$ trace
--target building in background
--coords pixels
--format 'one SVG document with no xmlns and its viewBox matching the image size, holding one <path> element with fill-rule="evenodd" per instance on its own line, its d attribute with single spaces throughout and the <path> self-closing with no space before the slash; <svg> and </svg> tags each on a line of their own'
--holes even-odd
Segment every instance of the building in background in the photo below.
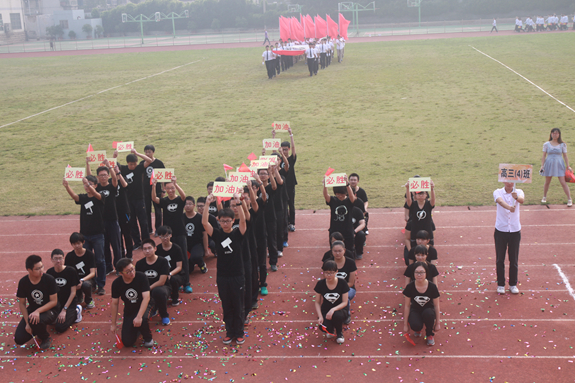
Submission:
<svg viewBox="0 0 575 383">
<path fill-rule="evenodd" d="M 0 44 L 6 44 L 22 42 L 26 40 L 23 5 L 21 0 L 0 0 Z"/>
</svg>

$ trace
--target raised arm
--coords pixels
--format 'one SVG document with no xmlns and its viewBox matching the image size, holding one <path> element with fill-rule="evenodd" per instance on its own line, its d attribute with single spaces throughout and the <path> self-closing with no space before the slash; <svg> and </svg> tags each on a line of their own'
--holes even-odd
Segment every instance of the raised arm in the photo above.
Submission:
<svg viewBox="0 0 575 383">
<path fill-rule="evenodd" d="M 272 190 L 277 190 L 277 185 L 275 177 L 275 174 L 273 174 L 273 168 L 271 165 L 268 169 L 269 180 L 271 184 L 272 188 Z"/>
<path fill-rule="evenodd" d="M 115 169 L 111 167 L 109 162 L 106 158 L 103 163 L 107 167 L 108 167 L 112 180 L 112 184 L 116 189 L 118 185 L 118 178 L 116 174 Z"/>
<path fill-rule="evenodd" d="M 209 222 L 209 215 L 208 208 L 204 209 L 204 214 L 202 214 L 202 224 L 204 228 L 204 229 L 208 236 L 212 236 L 213 232 L 213 228 L 211 224 Z M 214 198 L 213 194 L 211 194 L 207 196 L 205 204 L 209 207 L 209 205 L 213 202 Z"/>
<path fill-rule="evenodd" d="M 410 207 L 412 203 L 412 198 L 411 193 L 409 187 L 409 182 L 405 184 L 406 190 L 406 205 Z"/>
<path fill-rule="evenodd" d="M 89 196 L 93 197 L 99 200 L 102 200 L 102 195 L 93 188 L 88 181 L 87 178 L 84 177 L 82 181 L 83 181 L 83 185 L 85 190 Z"/>
<path fill-rule="evenodd" d="M 182 188 L 177 184 L 176 180 L 177 182 L 175 175 L 174 177 L 173 175 L 171 179 L 179 194 L 182 201 L 185 201 L 186 197 L 186 195 Z"/>
<path fill-rule="evenodd" d="M 64 178 L 63 181 L 63 185 L 70 196 L 74 201 L 78 202 L 79 200 L 79 196 L 73 191 L 69 185 L 68 181 Z"/>
<path fill-rule="evenodd" d="M 144 160 L 144 167 L 146 167 L 150 165 L 153 161 L 149 157 L 144 154 L 137 152 L 137 150 L 132 148 L 131 153 L 136 155 Z"/>
<path fill-rule="evenodd" d="M 323 195 L 326 202 L 327 203 L 329 204 L 331 197 L 329 196 L 326 184 L 326 176 L 324 176 L 323 181 Z"/>
<path fill-rule="evenodd" d="M 430 201 L 431 206 L 435 206 L 435 194 L 434 187 L 434 183 L 431 179 L 430 186 L 431 184 Z"/>
<path fill-rule="evenodd" d="M 279 168 L 278 165 L 273 165 L 273 171 L 275 180 L 276 178 L 276 183 L 279 185 L 283 185 L 284 183 L 282 177 L 279 172 Z"/>
<path fill-rule="evenodd" d="M 290 128 L 288 128 L 288 132 L 290 136 L 291 144 L 292 155 L 295 157 L 296 157 L 296 150 L 293 135 L 292 129 Z"/>
<path fill-rule="evenodd" d="M 239 229 L 241 234 L 244 235 L 247 229 L 246 218 L 244 214 L 243 208 L 239 208 L 241 209 L 238 209 L 239 221 L 240 219 L 239 225 Z M 235 193 L 233 201 L 235 201 L 236 205 L 240 205 L 242 204 L 237 193 L 236 195 Z"/>
<path fill-rule="evenodd" d="M 346 188 L 347 186 L 348 197 L 352 203 L 354 203 L 356 199 L 356 197 L 350 185 L 346 174 L 345 177 L 345 181 L 347 185 Z"/>
<path fill-rule="evenodd" d="M 157 195 L 156 189 L 157 179 L 155 178 L 153 178 L 152 183 L 151 193 L 151 197 L 152 201 L 156 204 L 158 204 L 160 203 L 160 199 Z"/>
<path fill-rule="evenodd" d="M 86 163 L 85 167 L 86 171 L 86 175 L 92 175 L 89 161 L 90 157 L 88 155 L 86 158 Z"/>
</svg>

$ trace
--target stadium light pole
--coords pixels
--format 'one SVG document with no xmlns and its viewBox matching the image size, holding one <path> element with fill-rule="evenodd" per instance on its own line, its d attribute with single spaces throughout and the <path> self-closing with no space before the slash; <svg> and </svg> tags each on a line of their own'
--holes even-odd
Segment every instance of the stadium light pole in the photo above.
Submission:
<svg viewBox="0 0 575 383">
<path fill-rule="evenodd" d="M 358 3 L 350 2 L 342 2 L 338 4 L 338 12 L 352 12 L 352 24 L 354 24 L 356 28 L 356 36 L 360 35 L 359 34 L 359 11 L 375 11 L 376 10 L 375 6 L 375 2 L 372 2 L 364 6 Z"/>
<path fill-rule="evenodd" d="M 121 14 L 122 19 L 122 23 L 132 22 L 136 22 L 140 23 L 141 37 L 141 44 L 144 45 L 143 30 L 143 22 L 158 22 L 164 19 L 172 19 L 173 35 L 174 40 L 175 38 L 175 19 L 189 18 L 189 12 L 190 11 L 186 10 L 180 14 L 173 12 L 166 14 L 160 12 L 156 12 L 152 15 L 148 17 L 142 14 L 134 16 L 124 13 Z"/>
</svg>

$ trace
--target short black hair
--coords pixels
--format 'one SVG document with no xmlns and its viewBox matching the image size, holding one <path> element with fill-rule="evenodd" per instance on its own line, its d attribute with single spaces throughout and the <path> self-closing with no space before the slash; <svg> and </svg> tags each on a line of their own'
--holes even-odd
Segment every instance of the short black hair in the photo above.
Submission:
<svg viewBox="0 0 575 383">
<path fill-rule="evenodd" d="M 69 240 L 71 244 L 78 243 L 76 242 L 80 242 L 84 243 L 85 241 L 83 234 L 82 234 L 78 232 L 73 232 L 70 237 Z"/>
<path fill-rule="evenodd" d="M 42 262 L 42 258 L 40 256 L 36 255 L 31 255 L 27 257 L 25 262 L 26 268 L 32 270 L 37 263 Z"/>
<path fill-rule="evenodd" d="M 86 178 L 89 182 L 91 182 L 95 184 L 98 184 L 97 178 L 95 176 L 91 175 L 87 175 Z"/>
<path fill-rule="evenodd" d="M 330 236 L 330 240 L 334 239 L 339 241 L 343 241 L 344 239 L 343 235 L 339 232 L 332 232 Z"/>
<path fill-rule="evenodd" d="M 336 271 L 338 270 L 336 262 L 333 260 L 328 260 L 323 263 L 322 268 L 323 271 Z"/>
<path fill-rule="evenodd" d="M 235 214 L 233 210 L 229 208 L 225 208 L 223 209 L 218 211 L 218 218 L 228 217 L 229 218 L 233 219 L 235 218 Z"/>
<path fill-rule="evenodd" d="M 206 188 L 213 187 L 214 183 L 215 182 L 212 181 L 208 182 Z"/>
<path fill-rule="evenodd" d="M 334 246 L 338 245 L 343 247 L 345 251 L 345 246 L 344 242 L 340 240 L 337 240 L 335 241 L 331 244 L 331 248 L 332 250 Z"/>
<path fill-rule="evenodd" d="M 334 194 L 343 194 L 347 195 L 348 194 L 346 186 L 334 186 L 333 189 Z"/>
<path fill-rule="evenodd" d="M 108 167 L 106 166 L 102 166 L 98 167 L 96 171 L 96 175 L 98 175 L 100 171 L 106 171 L 109 175 L 110 173 L 110 171 Z"/>
<path fill-rule="evenodd" d="M 281 143 L 281 147 L 286 147 L 291 148 L 291 145 L 289 141 L 285 141 Z"/>
<path fill-rule="evenodd" d="M 426 278 L 429 272 L 428 264 L 425 262 L 416 262 L 414 263 L 414 267 L 413 269 L 415 274 L 415 270 L 420 266 L 424 268 L 426 273 Z"/>
<path fill-rule="evenodd" d="M 349 180 L 351 177 L 357 177 L 358 181 L 359 181 L 360 178 L 358 174 L 356 173 L 351 173 L 348 177 Z"/>
<path fill-rule="evenodd" d="M 131 163 L 137 162 L 137 156 L 134 154 L 128 154 L 126 157 L 126 162 Z"/>
<path fill-rule="evenodd" d="M 424 239 L 429 240 L 429 233 L 425 230 L 419 230 L 416 235 L 416 239 Z"/>
<path fill-rule="evenodd" d="M 54 249 L 51 253 L 51 260 L 54 256 L 55 255 L 60 255 L 64 256 L 64 254 L 63 250 L 62 250 L 58 248 Z"/>
<path fill-rule="evenodd" d="M 153 246 L 154 250 L 155 248 L 156 250 L 157 246 L 154 240 L 150 238 L 147 239 L 142 241 L 142 249 L 145 244 L 149 244 Z"/>
<path fill-rule="evenodd" d="M 185 201 L 191 201 L 195 204 L 196 202 L 193 196 L 186 196 Z"/>
<path fill-rule="evenodd" d="M 133 260 L 130 258 L 121 258 L 116 264 L 116 271 L 121 273 L 128 265 L 133 264 Z"/>
<path fill-rule="evenodd" d="M 422 245 L 417 245 L 414 249 L 414 254 L 419 254 L 428 255 L 428 250 L 426 246 Z"/>
<path fill-rule="evenodd" d="M 195 202 L 198 203 L 204 203 L 205 205 L 206 199 L 205 197 L 204 197 L 198 197 L 197 201 Z"/>
<path fill-rule="evenodd" d="M 217 177 L 216 177 L 215 181 L 218 182 L 224 182 L 226 181 L 225 177 L 219 176 Z"/>
<path fill-rule="evenodd" d="M 172 235 L 172 230 L 170 226 L 164 225 L 162 226 L 160 226 L 157 230 L 158 235 L 161 236 L 168 234 Z"/>
<path fill-rule="evenodd" d="M 153 152 L 155 152 L 155 147 L 153 145 L 149 144 L 144 147 L 144 151 L 151 150 Z"/>
</svg>

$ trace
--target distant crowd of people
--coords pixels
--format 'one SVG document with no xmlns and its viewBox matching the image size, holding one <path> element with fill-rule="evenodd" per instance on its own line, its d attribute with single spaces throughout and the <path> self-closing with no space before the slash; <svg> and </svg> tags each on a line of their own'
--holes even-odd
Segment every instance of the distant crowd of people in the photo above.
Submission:
<svg viewBox="0 0 575 383">
<path fill-rule="evenodd" d="M 569 16 L 563 13 L 560 18 L 555 14 L 545 17 L 539 16 L 532 18 L 528 16 L 527 17 L 524 23 L 521 17 L 516 17 L 515 26 L 515 32 L 540 32 L 544 31 L 567 30 L 569 27 Z M 572 19 L 573 25 L 571 28 L 575 30 L 575 14 Z"/>
</svg>

